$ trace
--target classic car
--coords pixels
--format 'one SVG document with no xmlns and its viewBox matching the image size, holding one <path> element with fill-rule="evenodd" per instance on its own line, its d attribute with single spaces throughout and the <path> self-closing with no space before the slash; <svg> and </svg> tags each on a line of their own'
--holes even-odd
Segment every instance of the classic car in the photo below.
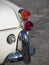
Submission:
<svg viewBox="0 0 49 65">
<path fill-rule="evenodd" d="M 10 62 L 17 62 L 23 60 L 26 64 L 30 63 L 30 58 L 31 60 L 30 56 L 34 54 L 35 48 L 33 47 L 32 46 L 29 41 L 29 31 L 32 30 L 33 26 L 34 26 L 30 19 L 31 13 L 27 10 L 22 7 L 20 7 L 13 3 L 9 1 L 0 1 L 0 64 L 4 65 L 5 63 Z"/>
</svg>

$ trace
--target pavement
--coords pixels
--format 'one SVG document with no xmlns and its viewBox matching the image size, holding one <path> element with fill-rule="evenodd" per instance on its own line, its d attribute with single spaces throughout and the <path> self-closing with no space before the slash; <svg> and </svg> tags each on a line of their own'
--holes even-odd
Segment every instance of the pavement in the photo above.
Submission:
<svg viewBox="0 0 49 65">
<path fill-rule="evenodd" d="M 30 42 L 35 48 L 35 53 L 32 57 L 31 55 L 31 63 L 27 65 L 48 65 L 49 65 L 49 0 L 8 0 L 14 3 L 19 6 L 24 7 L 24 8 L 29 10 L 31 12 L 32 16 L 31 15 L 31 20 L 34 24 L 34 29 L 33 27 L 32 31 L 30 31 Z M 20 62 L 16 63 L 18 62 L 12 63 L 8 63 L 5 65 L 25 65 L 27 64 L 23 64 L 25 63 L 22 61 Z"/>
</svg>

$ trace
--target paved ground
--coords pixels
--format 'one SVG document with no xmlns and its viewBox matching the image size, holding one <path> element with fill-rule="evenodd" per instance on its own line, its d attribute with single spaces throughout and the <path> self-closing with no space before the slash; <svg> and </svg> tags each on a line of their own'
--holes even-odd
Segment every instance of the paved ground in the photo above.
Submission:
<svg viewBox="0 0 49 65">
<path fill-rule="evenodd" d="M 29 10 L 29 12 L 30 10 L 32 15 L 31 19 L 34 23 L 34 27 L 30 33 L 30 43 L 34 46 L 36 50 L 34 56 L 30 57 L 32 58 L 31 62 L 32 63 L 28 65 L 49 65 L 49 0 L 9 0 L 11 1 L 18 5 L 23 7 Z M 25 65 L 22 61 L 20 62 L 11 64 L 9 63 L 5 65 Z"/>
</svg>

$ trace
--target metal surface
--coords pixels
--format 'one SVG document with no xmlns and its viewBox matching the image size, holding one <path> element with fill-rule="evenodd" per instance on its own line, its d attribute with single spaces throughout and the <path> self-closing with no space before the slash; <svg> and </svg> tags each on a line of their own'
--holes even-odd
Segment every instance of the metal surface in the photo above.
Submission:
<svg viewBox="0 0 49 65">
<path fill-rule="evenodd" d="M 22 44 L 21 42 L 22 46 L 21 52 L 20 50 L 19 52 L 18 45 L 20 43 L 17 42 L 16 48 L 16 52 L 12 52 L 8 54 L 5 58 L 4 62 L 2 63 L 6 64 L 8 62 L 17 62 L 22 60 L 27 64 L 31 63 L 30 62 L 30 55 L 33 55 L 34 53 L 34 46 L 33 48 L 29 42 L 29 37 L 26 31 L 25 30 L 21 30 L 19 34 L 18 35 L 18 39 L 21 40 Z M 11 40 L 12 39 L 15 38 L 15 35 L 11 34 L 9 35 Z M 14 37 L 13 38 L 13 36 L 14 36 Z M 10 43 L 11 43 L 11 42 L 10 41 Z M 9 51 L 9 50 L 8 49 L 8 51 Z M 9 38 L 9 37 L 8 37 L 8 38 Z"/>
<path fill-rule="evenodd" d="M 29 36 L 28 36 L 26 31 L 24 30 L 23 30 L 19 33 L 19 37 L 18 35 L 19 40 L 22 40 L 26 45 L 29 41 Z"/>
<path fill-rule="evenodd" d="M 30 63 L 30 53 L 29 53 L 29 36 L 27 35 L 27 32 L 25 30 L 23 30 L 19 33 L 18 39 L 22 41 L 22 55 L 23 55 L 23 60 L 26 64 L 29 64 Z M 18 46 L 18 45 L 17 45 Z M 17 47 L 18 48 L 18 47 Z"/>
<path fill-rule="evenodd" d="M 16 47 L 17 37 L 19 33 L 22 29 L 19 24 L 21 23 L 19 23 L 20 21 L 19 22 L 16 14 L 18 13 L 15 13 L 15 10 L 14 11 L 12 7 L 10 7 L 11 5 L 14 6 L 14 9 L 16 8 L 18 10 L 16 12 L 18 12 L 19 7 L 16 6 L 6 1 L 7 2 L 0 1 L 0 63 L 4 63 L 3 62 L 8 54 L 13 53 L 17 52 L 16 51 Z M 16 38 L 16 41 L 12 43 L 14 44 L 9 45 L 7 42 L 7 38 L 9 34 L 10 36 L 10 34 L 14 34 Z M 20 46 L 19 49 L 21 46 L 20 44 Z M 8 5 L 9 3 L 9 7 Z M 4 29 L 4 30 L 3 31 L 3 29 Z M 10 41 L 10 43 L 11 43 L 11 42 Z M 1 52 L 1 50 L 2 50 L 2 51 Z"/>
<path fill-rule="evenodd" d="M 33 46 L 31 45 L 33 44 L 29 44 L 29 52 L 31 56 L 34 55 L 35 51 L 35 47 Z"/>
<path fill-rule="evenodd" d="M 21 45 L 22 44 L 22 48 L 21 51 L 18 49 L 18 45 L 19 43 L 17 42 L 17 45 L 16 45 L 16 52 L 15 53 L 10 53 L 6 58 L 5 57 L 4 64 L 6 64 L 7 62 L 18 62 L 18 61 L 22 61 L 23 60 L 26 64 L 29 64 L 31 60 L 30 55 L 33 55 L 34 54 L 35 48 L 30 45 L 30 43 L 29 43 L 29 37 L 27 33 L 25 30 L 21 30 L 18 36 L 18 39 L 22 41 Z M 11 35 L 13 37 L 13 34 L 10 35 L 10 39 L 11 39 Z M 15 36 L 14 36 L 15 37 Z M 18 40 L 17 41 L 18 41 Z"/>
<path fill-rule="evenodd" d="M 7 5 L 7 4 L 0 1 L 0 30 L 8 29 L 17 27 L 21 26 L 19 24 L 19 22 L 15 13 L 12 8 Z"/>
<path fill-rule="evenodd" d="M 13 29 L 8 30 L 0 31 L 0 63 L 4 63 L 3 62 L 8 54 L 13 53 L 17 52 L 16 51 L 16 45 L 17 39 L 19 32 L 23 29 L 19 28 L 20 29 L 15 28 Z M 7 43 L 7 39 L 8 35 L 11 35 L 9 34 L 14 34 L 16 38 L 16 41 L 11 44 L 11 45 Z M 19 50 L 21 46 L 21 43 L 19 43 Z"/>
<path fill-rule="evenodd" d="M 9 62 L 17 62 L 22 60 L 22 54 L 18 51 L 15 52 L 17 53 L 13 53 L 9 54 L 7 58 L 8 58 Z"/>
<path fill-rule="evenodd" d="M 7 41 L 10 45 L 11 44 L 15 42 L 16 40 L 16 38 L 14 34 L 10 34 L 9 36 L 8 34 Z"/>
</svg>

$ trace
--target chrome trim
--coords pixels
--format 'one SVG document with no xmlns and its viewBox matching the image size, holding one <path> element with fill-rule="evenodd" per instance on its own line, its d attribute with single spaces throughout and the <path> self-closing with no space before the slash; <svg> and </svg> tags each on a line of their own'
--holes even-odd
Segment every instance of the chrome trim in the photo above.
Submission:
<svg viewBox="0 0 49 65">
<path fill-rule="evenodd" d="M 22 48 L 23 60 L 26 64 L 29 64 L 31 59 L 30 57 L 29 48 L 29 37 L 26 31 L 24 30 L 20 31 L 20 32 L 18 36 L 18 39 L 22 41 Z M 17 48 L 18 50 L 18 43 L 17 43 L 16 47 L 17 46 L 16 50 Z"/>
<path fill-rule="evenodd" d="M 14 34 L 9 34 L 7 38 L 7 43 L 10 44 L 11 44 L 16 41 L 16 38 Z"/>
<path fill-rule="evenodd" d="M 25 44 L 29 42 L 29 36 L 28 36 L 26 31 L 24 30 L 23 30 L 19 33 L 18 38 L 18 39 L 24 42 Z"/>
<path fill-rule="evenodd" d="M 5 64 L 8 62 L 17 62 L 23 60 L 22 54 L 18 51 L 15 53 L 10 53 L 6 58 L 4 61 L 4 65 Z"/>
<path fill-rule="evenodd" d="M 34 55 L 35 51 L 35 47 L 34 46 L 33 47 L 31 43 L 29 46 L 29 52 L 31 56 Z"/>
<path fill-rule="evenodd" d="M 22 60 L 22 54 L 19 54 L 21 53 L 17 51 L 16 53 L 12 53 L 8 55 L 8 59 L 11 61 L 15 61 L 18 62 L 21 58 Z"/>
<path fill-rule="evenodd" d="M 18 36 L 17 43 L 16 47 L 17 45 L 16 52 L 17 53 L 10 53 L 6 58 L 4 62 L 4 64 L 8 62 L 17 62 L 22 60 L 27 64 L 29 64 L 31 60 L 30 55 L 33 55 L 35 51 L 35 49 L 29 42 L 29 37 L 26 31 L 24 30 L 20 31 L 20 32 Z M 18 39 L 22 41 L 22 49 L 23 50 L 19 51 L 18 46 Z"/>
</svg>

